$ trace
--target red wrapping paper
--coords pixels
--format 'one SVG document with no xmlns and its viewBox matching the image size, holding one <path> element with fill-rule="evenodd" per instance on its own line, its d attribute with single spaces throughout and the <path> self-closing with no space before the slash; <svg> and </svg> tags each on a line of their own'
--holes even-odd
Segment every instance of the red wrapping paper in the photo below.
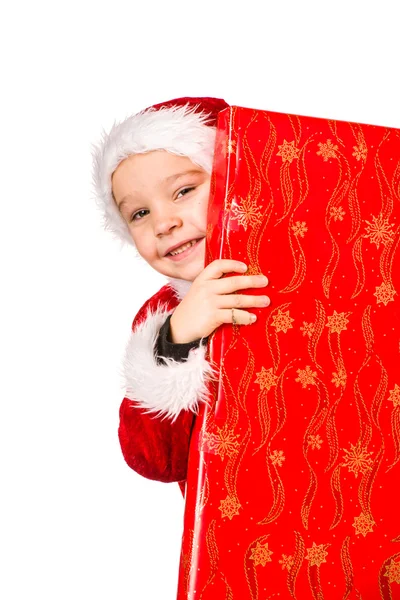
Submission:
<svg viewBox="0 0 400 600">
<path fill-rule="evenodd" d="M 178 591 L 178 600 L 349 599 L 400 599 L 400 248 L 400 130 L 381 127 L 233 107 L 220 112 L 208 220 L 206 264 L 221 257 L 242 260 L 249 264 L 248 274 L 265 273 L 271 282 L 267 288 L 247 289 L 242 293 L 270 295 L 270 307 L 250 310 L 259 317 L 252 326 L 221 325 L 209 340 L 209 357 L 219 370 L 219 379 L 210 385 L 210 407 L 202 407 L 192 434 L 188 471 L 185 514 Z"/>
</svg>

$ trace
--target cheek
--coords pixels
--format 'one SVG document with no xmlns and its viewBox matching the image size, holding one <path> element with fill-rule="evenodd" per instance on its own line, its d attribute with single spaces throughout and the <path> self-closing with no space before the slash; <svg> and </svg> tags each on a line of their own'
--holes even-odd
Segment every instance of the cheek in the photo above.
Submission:
<svg viewBox="0 0 400 600">
<path fill-rule="evenodd" d="M 196 203 L 195 210 L 196 217 L 198 225 L 198 226 L 203 227 L 205 227 L 207 221 L 208 209 L 208 197 L 204 198 L 199 198 Z"/>
<path fill-rule="evenodd" d="M 199 209 L 202 213 L 203 214 L 207 215 L 209 200 L 209 188 L 205 188 L 207 189 L 203 190 L 200 196 L 198 201 Z"/>
<path fill-rule="evenodd" d="M 152 247 L 147 237 L 144 233 L 140 234 L 136 233 L 136 231 L 134 235 L 131 231 L 131 236 L 135 245 L 137 250 L 142 257 L 149 257 L 152 253 Z"/>
</svg>

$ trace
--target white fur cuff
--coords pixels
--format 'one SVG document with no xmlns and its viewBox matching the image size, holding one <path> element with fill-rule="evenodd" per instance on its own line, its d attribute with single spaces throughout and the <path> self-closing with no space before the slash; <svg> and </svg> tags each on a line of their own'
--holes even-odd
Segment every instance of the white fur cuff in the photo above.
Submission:
<svg viewBox="0 0 400 600">
<path fill-rule="evenodd" d="M 163 359 L 163 364 L 157 364 L 155 356 L 155 347 L 159 332 L 166 319 L 173 311 L 166 311 L 165 307 L 158 305 L 157 309 L 153 312 L 149 310 L 147 317 L 132 333 L 125 351 L 123 376 L 125 381 L 126 397 L 134 401 L 148 412 L 175 419 L 182 410 L 197 412 L 199 402 L 207 402 L 209 395 L 206 381 L 217 378 L 217 373 L 205 357 L 207 348 L 202 344 L 197 348 L 190 350 L 188 358 L 181 363 L 169 357 Z"/>
</svg>

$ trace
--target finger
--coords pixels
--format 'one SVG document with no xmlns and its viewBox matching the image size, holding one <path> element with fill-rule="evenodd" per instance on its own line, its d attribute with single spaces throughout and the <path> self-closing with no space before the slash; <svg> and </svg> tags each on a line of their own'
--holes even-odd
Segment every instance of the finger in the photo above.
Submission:
<svg viewBox="0 0 400 600">
<path fill-rule="evenodd" d="M 198 279 L 219 279 L 225 274 L 234 272 L 243 273 L 247 270 L 247 265 L 240 261 L 229 259 L 218 259 L 209 264 L 202 272 L 198 277 Z"/>
<path fill-rule="evenodd" d="M 222 294 L 217 297 L 217 305 L 218 309 L 237 309 L 253 307 L 265 307 L 269 306 L 271 301 L 269 297 L 264 295 L 258 295 L 260 296 L 238 294 L 224 295 Z"/>
<path fill-rule="evenodd" d="M 268 278 L 262 275 L 252 275 L 250 276 L 241 275 L 237 276 L 234 276 L 223 278 L 213 282 L 213 290 L 218 294 L 231 294 L 238 290 L 264 287 L 268 285 Z"/>
<path fill-rule="evenodd" d="M 240 325 L 249 325 L 255 322 L 257 319 L 256 315 L 243 310 L 237 309 L 221 309 L 218 313 L 218 318 L 221 323 L 230 323 Z"/>
</svg>

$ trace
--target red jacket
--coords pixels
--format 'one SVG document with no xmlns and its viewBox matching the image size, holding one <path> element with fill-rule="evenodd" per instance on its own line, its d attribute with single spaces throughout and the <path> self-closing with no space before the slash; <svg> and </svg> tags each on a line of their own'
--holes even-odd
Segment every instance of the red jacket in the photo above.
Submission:
<svg viewBox="0 0 400 600">
<path fill-rule="evenodd" d="M 184 496 L 190 437 L 198 404 L 207 398 L 207 381 L 213 377 L 213 370 L 206 358 L 207 347 L 201 345 L 195 349 L 190 350 L 188 359 L 179 363 L 171 358 L 164 359 L 162 364 L 158 364 L 155 354 L 155 346 L 160 328 L 188 290 L 191 283 L 172 279 L 143 305 L 133 321 L 131 336 L 126 349 L 124 361 L 124 375 L 126 386 L 126 392 L 120 408 L 119 438 L 123 455 L 128 465 L 138 473 L 147 478 L 164 482 L 178 482 Z"/>
</svg>

